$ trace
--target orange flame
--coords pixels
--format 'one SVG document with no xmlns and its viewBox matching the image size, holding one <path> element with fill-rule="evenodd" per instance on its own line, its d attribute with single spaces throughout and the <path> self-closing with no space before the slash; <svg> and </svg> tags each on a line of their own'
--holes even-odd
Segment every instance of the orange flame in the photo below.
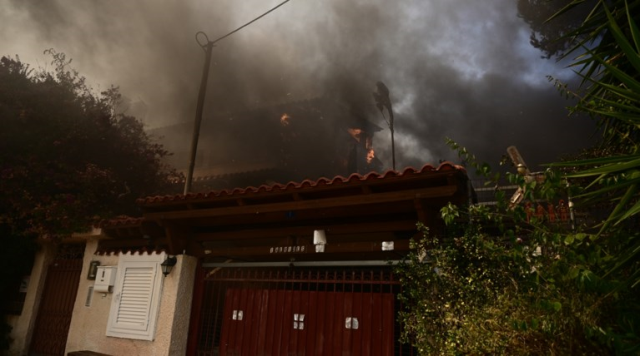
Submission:
<svg viewBox="0 0 640 356">
<path fill-rule="evenodd" d="M 288 126 L 290 123 L 289 118 L 290 120 L 290 116 L 286 113 L 285 113 L 281 116 L 280 120 L 280 123 L 284 126 Z"/>
<path fill-rule="evenodd" d="M 375 153 L 372 147 L 370 150 L 369 148 L 367 155 L 366 160 L 369 165 L 373 160 L 375 157 Z"/>
</svg>

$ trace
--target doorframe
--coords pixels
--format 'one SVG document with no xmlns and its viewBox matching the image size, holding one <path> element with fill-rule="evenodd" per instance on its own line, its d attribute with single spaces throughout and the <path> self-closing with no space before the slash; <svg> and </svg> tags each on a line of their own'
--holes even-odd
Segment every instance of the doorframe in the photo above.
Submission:
<svg viewBox="0 0 640 356">
<path fill-rule="evenodd" d="M 66 336 L 68 338 L 69 329 L 77 295 L 79 283 L 82 275 L 84 256 L 86 246 L 86 242 L 74 242 L 72 243 L 56 245 L 50 254 L 51 259 L 45 259 L 41 273 L 40 282 L 38 286 L 36 302 L 34 306 L 34 311 L 32 315 L 33 324 L 29 331 L 28 340 L 27 344 L 28 355 L 34 355 L 33 351 L 34 343 L 39 335 L 39 324 L 43 322 L 42 308 L 46 298 L 52 297 L 47 295 L 50 283 L 56 283 L 51 280 L 52 276 L 50 273 L 57 264 L 66 264 L 73 268 L 73 273 L 77 272 L 77 281 L 71 281 L 64 287 L 69 287 L 69 294 L 65 300 L 70 304 L 68 322 Z M 58 288 L 62 285 L 58 284 L 54 288 Z M 61 355 L 64 355 L 65 349 L 63 349 Z M 65 338 L 65 348 L 67 339 Z M 72 265 L 77 264 L 77 266 Z"/>
</svg>

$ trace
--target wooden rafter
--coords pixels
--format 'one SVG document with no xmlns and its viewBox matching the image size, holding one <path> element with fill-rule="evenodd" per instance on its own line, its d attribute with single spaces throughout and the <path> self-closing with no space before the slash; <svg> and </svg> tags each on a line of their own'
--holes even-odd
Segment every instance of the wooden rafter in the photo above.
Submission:
<svg viewBox="0 0 640 356">
<path fill-rule="evenodd" d="M 426 166 L 420 171 L 408 169 L 401 173 L 393 172 L 345 178 L 325 179 L 267 187 L 239 189 L 181 196 L 150 197 L 141 202 L 145 217 L 128 225 L 119 222 L 109 227 L 110 236 L 120 235 L 122 239 L 151 236 L 156 241 L 161 241 L 169 254 L 186 253 L 197 257 L 228 258 L 243 260 L 286 260 L 290 258 L 313 259 L 369 259 L 406 253 L 411 237 L 421 237 L 415 225 L 419 220 L 431 228 L 438 226 L 438 209 L 448 202 L 459 203 L 466 201 L 466 177 L 463 170 L 446 165 L 435 170 Z M 326 230 L 328 238 L 325 253 L 316 253 L 313 238 L 313 230 Z M 394 241 L 395 246 L 393 252 L 381 250 L 382 241 Z M 282 253 L 282 248 L 301 248 L 303 245 L 306 252 L 297 251 L 291 256 Z"/>
<path fill-rule="evenodd" d="M 405 191 L 381 193 L 343 197 L 287 202 L 219 208 L 208 208 L 196 210 L 161 212 L 152 212 L 144 214 L 145 218 L 152 220 L 174 220 L 237 215 L 248 215 L 282 211 L 290 211 L 339 207 L 345 207 L 381 203 L 389 203 L 398 201 L 418 199 L 429 199 L 453 196 L 457 191 L 457 186 L 453 185 L 441 187 L 433 187 L 421 189 L 416 189 Z"/>
<path fill-rule="evenodd" d="M 314 229 L 321 229 L 329 231 L 333 234 L 337 235 L 346 234 L 376 232 L 410 231 L 416 229 L 416 222 L 414 218 L 413 220 L 408 220 L 384 222 L 375 222 L 375 221 L 363 223 L 335 225 L 322 225 L 324 224 L 301 226 L 282 226 L 270 229 L 239 229 L 231 231 L 219 232 L 197 233 L 194 239 L 198 241 L 217 240 L 244 240 L 260 238 L 271 238 L 284 236 L 311 235 Z"/>
</svg>

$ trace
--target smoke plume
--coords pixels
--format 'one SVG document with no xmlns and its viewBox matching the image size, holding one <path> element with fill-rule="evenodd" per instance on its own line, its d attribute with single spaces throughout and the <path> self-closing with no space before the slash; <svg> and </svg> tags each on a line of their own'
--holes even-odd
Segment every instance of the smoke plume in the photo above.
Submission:
<svg viewBox="0 0 640 356">
<path fill-rule="evenodd" d="M 264 18 L 218 43 L 214 49 L 205 109 L 205 113 L 226 112 L 327 95 L 337 97 L 381 127 L 387 128 L 371 96 L 377 81 L 383 81 L 390 90 L 395 114 L 396 152 L 397 167 L 418 166 L 443 159 L 458 160 L 445 145 L 444 138 L 449 137 L 466 146 L 482 159 L 497 162 L 508 145 L 516 145 L 530 165 L 552 161 L 559 155 L 586 146 L 594 125 L 586 118 L 567 118 L 567 103 L 544 77 L 550 75 L 568 81 L 574 80 L 564 64 L 542 59 L 540 52 L 528 45 L 530 30 L 517 13 L 516 2 L 509 0 L 493 0 L 489 3 L 472 0 L 451 1 L 441 0 L 428 1 L 340 0 L 314 1 L 293 0 Z M 150 128 L 193 120 L 204 57 L 204 53 L 195 40 L 195 32 L 204 31 L 212 41 L 249 21 L 277 4 L 280 0 L 211 1 L 197 0 L 160 2 L 149 0 L 75 1 L 71 0 L 29 1 L 11 0 L 0 9 L 0 21 L 4 24 L 0 39 L 3 55 L 19 55 L 24 62 L 47 68 L 49 59 L 41 52 L 50 47 L 72 58 L 74 67 L 87 77 L 97 91 L 116 85 L 129 100 L 128 111 L 141 117 Z M 384 130 L 375 137 L 376 155 L 391 167 L 389 130 Z"/>
</svg>

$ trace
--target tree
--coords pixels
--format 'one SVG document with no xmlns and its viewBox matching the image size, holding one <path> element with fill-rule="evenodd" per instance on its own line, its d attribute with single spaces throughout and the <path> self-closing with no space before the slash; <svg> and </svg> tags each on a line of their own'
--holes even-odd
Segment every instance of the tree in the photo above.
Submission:
<svg viewBox="0 0 640 356">
<path fill-rule="evenodd" d="M 409 309 L 400 316 L 406 324 L 405 337 L 426 354 L 456 354 L 460 349 L 467 353 L 546 354 L 607 354 L 636 355 L 640 353 L 640 293 L 640 234 L 637 227 L 640 210 L 640 151 L 639 147 L 640 97 L 640 32 L 637 21 L 640 16 L 640 3 L 623 0 L 586 2 L 582 0 L 571 0 L 546 22 L 561 21 L 568 11 L 579 9 L 586 15 L 577 26 L 562 36 L 564 56 L 576 55 L 573 66 L 583 80 L 577 92 L 571 92 L 564 83 L 554 82 L 563 95 L 578 98 L 578 104 L 570 110 L 585 112 L 598 122 L 602 133 L 601 145 L 589 149 L 583 158 L 551 164 L 543 183 L 512 175 L 510 180 L 524 187 L 526 201 L 534 205 L 551 202 L 567 192 L 564 182 L 571 182 L 570 192 L 577 208 L 589 217 L 574 226 L 561 228 L 544 220 L 526 219 L 528 208 L 509 209 L 503 196 L 493 210 L 476 207 L 446 207 L 442 216 L 450 226 L 462 225 L 465 231 L 456 235 L 453 246 L 427 236 L 409 257 L 413 263 L 400 266 L 399 271 L 404 281 L 403 298 Z M 476 160 L 463 148 L 451 143 L 469 163 Z M 491 170 L 485 165 L 471 164 L 487 175 Z M 431 264 L 416 263 L 426 253 Z M 416 280 L 430 282 L 427 287 Z"/>
<path fill-rule="evenodd" d="M 609 203 L 614 205 L 606 219 L 598 226 L 599 235 L 607 236 L 627 230 L 628 236 L 625 242 L 625 253 L 618 255 L 610 272 L 623 272 L 632 287 L 640 287 L 640 237 L 628 226 L 638 224 L 634 220 L 640 212 L 640 145 L 640 130 L 638 126 L 640 119 L 640 33 L 637 20 L 640 16 L 640 2 L 629 3 L 625 0 L 597 1 L 580 27 L 573 31 L 570 36 L 585 36 L 584 40 L 574 43 L 568 54 L 584 52 L 572 63 L 582 78 L 581 90 L 577 93 L 569 92 L 564 84 L 556 81 L 556 85 L 564 93 L 579 98 L 578 104 L 571 110 L 586 112 L 598 122 L 603 134 L 601 143 L 597 150 L 606 154 L 595 157 L 568 162 L 556 163 L 553 167 L 577 167 L 578 171 L 568 175 L 568 179 L 582 179 L 588 182 L 580 196 L 583 204 L 594 204 Z M 584 43 L 598 39 L 598 44 L 592 48 L 585 48 Z M 570 3 L 567 9 L 583 5 L 577 0 Z M 554 17 L 561 18 L 562 11 Z"/>
<path fill-rule="evenodd" d="M 113 113 L 112 106 L 119 98 L 117 88 L 111 88 L 98 96 L 94 95 L 77 72 L 69 70 L 65 55 L 51 51 L 56 68 L 55 73 L 41 71 L 36 73 L 19 61 L 4 57 L 0 62 L 0 120 L 3 128 L 0 132 L 0 214 L 2 223 L 11 227 L 14 233 L 60 238 L 86 229 L 99 219 L 116 214 L 135 214 L 135 199 L 167 190 L 172 179 L 177 178 L 176 173 L 163 165 L 161 159 L 169 153 L 152 141 L 143 130 L 142 124 L 132 117 Z"/>
<path fill-rule="evenodd" d="M 179 178 L 175 171 L 163 165 L 162 160 L 169 153 L 146 135 L 141 124 L 135 118 L 115 113 L 112 109 L 119 99 L 118 88 L 112 88 L 98 95 L 93 93 L 81 76 L 69 67 L 70 61 L 63 54 L 50 50 L 55 71 L 33 70 L 16 58 L 1 57 L 0 63 L 0 238 L 5 248 L 11 240 L 13 250 L 0 249 L 0 262 L 33 253 L 34 241 L 37 237 L 58 241 L 76 232 L 85 231 L 102 219 L 121 214 L 137 215 L 135 200 L 140 197 L 168 191 L 172 181 Z M 12 283 L 9 279 L 22 276 L 22 272 L 3 268 L 12 272 L 0 279 L 0 295 L 6 295 L 6 288 Z"/>
<path fill-rule="evenodd" d="M 589 10 L 589 6 L 581 6 L 574 9 L 566 14 L 560 19 L 553 21 L 549 21 L 554 15 L 573 2 L 573 0 L 518 0 L 518 16 L 528 24 L 531 29 L 530 42 L 532 46 L 542 51 L 545 58 L 560 57 L 566 53 L 566 51 L 572 47 L 575 39 L 568 35 L 577 29 L 588 14 Z M 593 4 L 595 0 L 588 0 L 587 2 Z"/>
<path fill-rule="evenodd" d="M 440 212 L 449 229 L 444 236 L 431 236 L 423 227 L 424 239 L 414 242 L 406 263 L 399 264 L 396 269 L 403 286 L 400 299 L 407 308 L 399 314 L 399 320 L 404 325 L 403 340 L 411 343 L 424 355 L 489 354 L 526 355 L 569 355 L 637 354 L 640 349 L 640 339 L 636 333 L 640 322 L 640 296 L 625 283 L 624 275 L 634 270 L 628 268 L 621 273 L 609 274 L 612 261 L 625 254 L 628 237 L 637 235 L 633 226 L 609 231 L 604 240 L 585 217 L 574 224 L 561 222 L 561 211 L 548 210 L 548 206 L 568 197 L 562 171 L 548 170 L 543 179 L 531 180 L 517 174 L 506 174 L 510 184 L 519 184 L 525 193 L 523 203 L 514 207 L 502 191 L 498 191 L 495 205 L 447 206 Z M 475 157 L 454 142 L 450 142 L 468 164 L 486 177 L 492 186 L 503 177 L 493 173 L 488 165 L 475 163 Z M 574 187 L 572 194 L 581 188 Z M 615 207 L 609 204 L 609 212 Z"/>
</svg>

